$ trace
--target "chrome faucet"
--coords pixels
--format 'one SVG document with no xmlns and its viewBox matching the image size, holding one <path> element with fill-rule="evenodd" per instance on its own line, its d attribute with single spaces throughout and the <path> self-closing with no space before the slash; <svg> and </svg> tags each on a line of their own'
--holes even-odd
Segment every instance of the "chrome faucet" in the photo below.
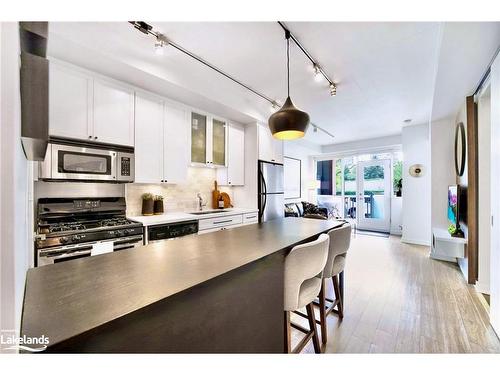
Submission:
<svg viewBox="0 0 500 375">
<path fill-rule="evenodd" d="M 203 198 L 202 198 L 200 193 L 197 193 L 198 203 L 198 207 L 199 211 L 202 211 L 204 206 L 208 205 L 207 204 L 206 201 L 204 204 Z"/>
</svg>

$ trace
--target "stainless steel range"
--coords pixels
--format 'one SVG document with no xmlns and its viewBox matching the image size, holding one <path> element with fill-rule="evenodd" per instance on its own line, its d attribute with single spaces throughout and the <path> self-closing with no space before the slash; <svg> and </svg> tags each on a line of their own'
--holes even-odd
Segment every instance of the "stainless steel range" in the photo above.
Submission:
<svg viewBox="0 0 500 375">
<path fill-rule="evenodd" d="M 37 230 L 35 244 L 35 252 L 36 266 L 40 266 L 90 256 L 96 248 L 104 246 L 115 251 L 137 247 L 143 245 L 143 228 L 141 224 L 127 219 L 125 197 L 113 197 L 111 198 L 43 198 L 38 200 L 37 219 Z"/>
</svg>

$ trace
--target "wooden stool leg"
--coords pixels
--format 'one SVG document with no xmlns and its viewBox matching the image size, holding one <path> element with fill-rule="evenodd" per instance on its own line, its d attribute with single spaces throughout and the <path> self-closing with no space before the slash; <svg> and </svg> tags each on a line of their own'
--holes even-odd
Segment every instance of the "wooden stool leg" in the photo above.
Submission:
<svg viewBox="0 0 500 375">
<path fill-rule="evenodd" d="M 326 313 L 325 308 L 326 308 L 325 293 L 325 281 L 323 278 L 321 282 L 321 287 L 319 295 L 320 325 L 321 329 L 321 333 L 322 343 L 326 345 L 327 339 Z"/>
<path fill-rule="evenodd" d="M 316 322 L 314 314 L 314 307 L 313 303 L 309 303 L 306 307 L 309 323 L 310 328 L 313 333 L 312 337 L 314 349 L 315 353 L 317 354 L 321 353 L 321 350 L 319 342 L 318 335 L 316 327 Z"/>
<path fill-rule="evenodd" d="M 336 300 L 338 300 L 338 306 L 337 306 L 339 318 L 341 321 L 343 318 L 343 300 L 339 285 L 339 282 L 338 275 L 336 275 L 332 277 L 333 284 Z"/>
<path fill-rule="evenodd" d="M 286 353 L 290 353 L 292 352 L 291 347 L 291 327 L 290 314 L 289 310 L 284 312 L 285 316 L 285 334 L 284 343 L 285 351 Z"/>
</svg>

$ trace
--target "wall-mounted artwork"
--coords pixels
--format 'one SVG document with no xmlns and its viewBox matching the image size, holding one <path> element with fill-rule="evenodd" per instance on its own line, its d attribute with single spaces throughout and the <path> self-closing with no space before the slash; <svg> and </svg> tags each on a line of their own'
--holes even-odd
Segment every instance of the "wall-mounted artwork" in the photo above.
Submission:
<svg viewBox="0 0 500 375">
<path fill-rule="evenodd" d="M 284 157 L 284 198 L 287 199 L 301 198 L 301 160 L 296 158 Z"/>
</svg>

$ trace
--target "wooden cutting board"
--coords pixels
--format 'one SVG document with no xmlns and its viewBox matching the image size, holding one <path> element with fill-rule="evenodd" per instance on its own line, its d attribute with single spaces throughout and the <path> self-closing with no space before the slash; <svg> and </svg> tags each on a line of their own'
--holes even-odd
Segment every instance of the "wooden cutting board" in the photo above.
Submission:
<svg viewBox="0 0 500 375">
<path fill-rule="evenodd" d="M 233 207 L 233 204 L 232 206 L 230 197 L 227 193 L 223 192 L 222 191 L 221 195 L 224 202 L 224 208 L 228 208 Z"/>
</svg>

